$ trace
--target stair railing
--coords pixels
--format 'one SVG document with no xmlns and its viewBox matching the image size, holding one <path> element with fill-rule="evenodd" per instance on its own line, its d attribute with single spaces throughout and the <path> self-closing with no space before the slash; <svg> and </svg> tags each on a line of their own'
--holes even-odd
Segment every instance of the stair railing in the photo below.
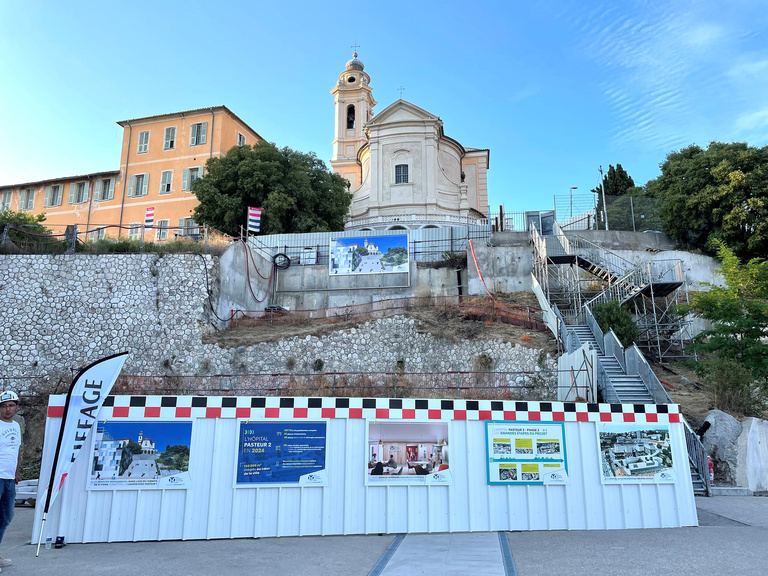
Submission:
<svg viewBox="0 0 768 576">
<path fill-rule="evenodd" d="M 624 372 L 627 374 L 624 350 L 625 349 L 612 329 L 610 329 L 609 332 L 604 335 L 604 346 L 603 350 L 604 356 L 614 357 Z"/>
<path fill-rule="evenodd" d="M 590 329 L 591 332 L 597 343 L 600 352 L 604 353 L 605 349 L 604 344 L 604 338 L 603 333 L 591 312 L 590 308 L 585 305 L 582 308 L 586 323 Z"/>
<path fill-rule="evenodd" d="M 711 496 L 711 490 L 709 478 L 709 470 L 706 450 L 698 436 L 689 425 L 685 418 L 681 418 L 684 427 L 687 450 L 690 463 L 701 477 L 704 484 L 707 496 Z"/>
<path fill-rule="evenodd" d="M 597 386 L 605 403 L 615 404 L 622 403 L 608 375 L 600 362 L 596 362 L 597 376 Z"/>
<path fill-rule="evenodd" d="M 648 390 L 653 397 L 655 404 L 672 404 L 673 402 L 656 375 L 650 367 L 644 356 L 635 343 L 634 345 L 625 351 L 626 365 L 626 373 L 629 375 L 638 375 Z"/>
</svg>

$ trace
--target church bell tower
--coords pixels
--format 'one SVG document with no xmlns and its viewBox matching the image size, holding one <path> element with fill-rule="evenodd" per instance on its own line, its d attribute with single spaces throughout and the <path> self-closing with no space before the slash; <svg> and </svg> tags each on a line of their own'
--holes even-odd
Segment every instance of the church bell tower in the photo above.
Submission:
<svg viewBox="0 0 768 576">
<path fill-rule="evenodd" d="M 354 51 L 353 59 L 347 62 L 345 71 L 340 74 L 337 84 L 331 91 L 335 98 L 335 138 L 333 144 L 333 155 L 331 159 L 331 168 L 349 181 L 351 190 L 357 189 L 362 183 L 361 168 L 357 160 L 358 150 L 368 142 L 362 127 L 374 116 L 372 110 L 377 102 L 373 99 L 369 75 L 365 73 L 363 63 L 357 58 L 358 54 Z"/>
</svg>

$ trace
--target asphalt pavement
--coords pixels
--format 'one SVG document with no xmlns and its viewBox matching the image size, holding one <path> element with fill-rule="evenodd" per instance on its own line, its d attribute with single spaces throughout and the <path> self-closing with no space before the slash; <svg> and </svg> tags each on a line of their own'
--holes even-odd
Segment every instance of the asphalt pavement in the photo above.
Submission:
<svg viewBox="0 0 768 576">
<path fill-rule="evenodd" d="M 35 557 L 36 547 L 30 544 L 34 509 L 17 506 L 16 515 L 0 546 L 0 555 L 13 560 L 13 565 L 2 569 L 3 575 L 60 576 L 67 573 L 82 576 L 134 575 L 177 576 L 207 573 L 237 575 L 280 575 L 385 576 L 397 574 L 424 574 L 488 576 L 517 575 L 522 576 L 620 574 L 624 576 L 666 574 L 702 576 L 708 574 L 755 575 L 768 573 L 768 497 L 725 496 L 696 499 L 700 526 L 696 528 L 596 531 L 522 532 L 300 537 L 225 540 L 71 544 L 61 549 L 41 549 L 39 557 Z"/>
</svg>

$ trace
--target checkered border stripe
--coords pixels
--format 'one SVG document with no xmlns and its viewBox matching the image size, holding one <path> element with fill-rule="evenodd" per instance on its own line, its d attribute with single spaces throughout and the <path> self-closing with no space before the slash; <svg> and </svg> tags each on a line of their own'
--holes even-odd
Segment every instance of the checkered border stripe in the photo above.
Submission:
<svg viewBox="0 0 768 576">
<path fill-rule="evenodd" d="M 565 422 L 658 423 L 676 423 L 681 421 L 679 406 L 674 404 L 602 404 L 563 402 L 421 399 L 302 397 L 237 397 L 215 396 L 108 396 L 99 415 L 101 419 L 154 420 L 205 418 L 237 418 L 258 420 L 281 419 L 329 419 L 338 418 L 391 419 L 420 421 L 441 420 L 487 420 Z M 48 417 L 62 417 L 66 396 L 58 395 L 49 397 Z"/>
</svg>

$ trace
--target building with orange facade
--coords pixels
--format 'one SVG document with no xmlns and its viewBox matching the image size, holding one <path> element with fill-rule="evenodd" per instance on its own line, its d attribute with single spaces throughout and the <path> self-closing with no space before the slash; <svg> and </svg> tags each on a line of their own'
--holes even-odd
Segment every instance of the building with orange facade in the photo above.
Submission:
<svg viewBox="0 0 768 576">
<path fill-rule="evenodd" d="M 235 145 L 252 145 L 264 139 L 224 105 L 213 107 L 128 120 L 117 122 L 124 129 L 119 170 L 53 179 L 0 187 L 0 210 L 16 210 L 46 214 L 45 225 L 55 230 L 75 224 L 92 239 L 108 236 L 127 235 L 132 238 L 139 238 L 147 208 L 154 208 L 154 237 L 146 239 L 159 240 L 197 233 L 191 213 L 198 202 L 191 190 L 192 183 L 203 175 L 205 163 L 209 158 L 222 156 Z"/>
</svg>

